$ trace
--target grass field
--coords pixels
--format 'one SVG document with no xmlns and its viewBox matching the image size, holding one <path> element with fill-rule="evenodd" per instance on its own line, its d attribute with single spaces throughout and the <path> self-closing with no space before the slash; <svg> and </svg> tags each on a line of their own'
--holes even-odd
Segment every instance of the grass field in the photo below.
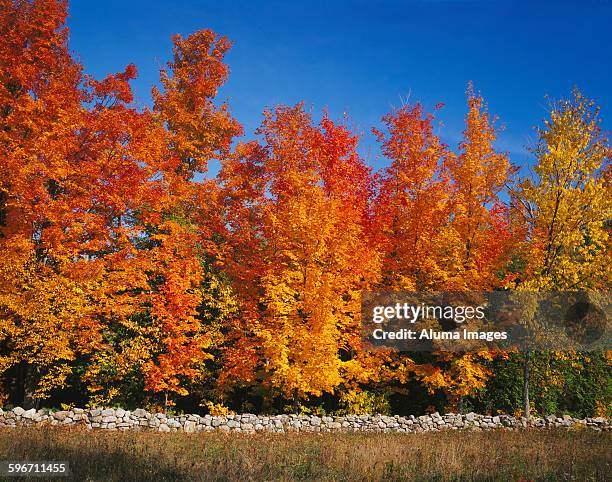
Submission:
<svg viewBox="0 0 612 482">
<path fill-rule="evenodd" d="M 349 480 L 479 481 L 500 480 L 506 481 L 547 480 L 604 481 L 612 472 L 612 434 L 587 431 L 465 432 L 446 432 L 419 434 L 221 434 L 151 433 L 92 431 L 76 429 L 49 429 L 34 428 L 16 430 L 0 429 L 0 460 L 45 460 L 68 461 L 73 474 L 72 481 L 117 481 L 140 480 L 162 481 L 189 480 Z"/>
</svg>

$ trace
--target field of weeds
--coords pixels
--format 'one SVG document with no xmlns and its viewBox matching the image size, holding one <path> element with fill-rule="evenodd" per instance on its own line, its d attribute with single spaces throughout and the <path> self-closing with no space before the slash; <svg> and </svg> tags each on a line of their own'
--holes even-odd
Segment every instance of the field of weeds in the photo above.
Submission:
<svg viewBox="0 0 612 482">
<path fill-rule="evenodd" d="M 342 481 L 381 480 L 442 481 L 482 481 L 497 480 L 512 481 L 547 480 L 604 481 L 612 472 L 612 434 L 587 431 L 540 431 L 444 432 L 420 434 L 238 434 L 208 433 L 204 434 L 95 431 L 56 428 L 0 429 L 0 460 L 23 461 L 68 461 L 72 475 L 68 480 L 89 481 L 128 481 L 133 480 L 164 481 L 205 480 L 227 481 L 240 480 L 319 480 Z"/>
</svg>

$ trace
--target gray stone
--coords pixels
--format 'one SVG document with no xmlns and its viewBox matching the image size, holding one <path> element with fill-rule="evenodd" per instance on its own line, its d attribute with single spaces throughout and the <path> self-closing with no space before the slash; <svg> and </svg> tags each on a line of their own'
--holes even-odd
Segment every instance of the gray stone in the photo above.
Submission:
<svg viewBox="0 0 612 482">
<path fill-rule="evenodd" d="M 33 408 L 26 411 L 25 411 L 21 414 L 22 418 L 30 419 L 34 419 L 36 415 L 37 414 L 36 409 Z"/>
</svg>

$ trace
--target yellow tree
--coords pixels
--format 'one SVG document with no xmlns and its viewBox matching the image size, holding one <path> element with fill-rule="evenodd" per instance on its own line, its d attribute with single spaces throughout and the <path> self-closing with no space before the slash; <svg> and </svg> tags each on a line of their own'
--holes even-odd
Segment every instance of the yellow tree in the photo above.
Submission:
<svg viewBox="0 0 612 482">
<path fill-rule="evenodd" d="M 612 200 L 609 181 L 601 174 L 609 169 L 610 151 L 607 138 L 602 135 L 599 125 L 599 109 L 575 89 L 571 99 L 555 103 L 547 120 L 538 132 L 539 142 L 534 150 L 538 162 L 534 169 L 535 179 L 524 179 L 514 194 L 524 221 L 529 228 L 529 241 L 526 254 L 529 263 L 520 285 L 524 289 L 537 291 L 550 290 L 597 289 L 609 287 L 612 273 L 610 260 L 609 239 L 609 223 Z"/>
<path fill-rule="evenodd" d="M 524 257 L 527 263 L 526 269 L 515 285 L 517 289 L 529 291 L 574 290 L 609 290 L 612 279 L 609 238 L 612 198 L 609 179 L 605 174 L 610 168 L 610 147 L 599 126 L 599 108 L 575 89 L 570 99 L 552 103 L 550 116 L 538 131 L 539 141 L 533 151 L 537 159 L 533 179 L 524 179 L 513 193 L 520 222 L 528 226 L 528 238 L 525 244 Z M 524 415 L 529 416 L 529 351 L 525 355 Z"/>
</svg>

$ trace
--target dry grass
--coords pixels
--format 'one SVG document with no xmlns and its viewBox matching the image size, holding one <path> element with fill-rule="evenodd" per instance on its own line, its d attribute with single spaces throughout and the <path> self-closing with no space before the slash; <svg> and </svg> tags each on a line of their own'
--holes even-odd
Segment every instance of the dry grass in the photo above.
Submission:
<svg viewBox="0 0 612 482">
<path fill-rule="evenodd" d="M 0 460 L 64 460 L 69 462 L 75 481 L 180 480 L 339 480 L 488 481 L 548 480 L 605 480 L 612 471 L 612 434 L 586 431 L 468 432 L 446 432 L 422 434 L 254 434 L 208 434 L 115 432 L 33 428 L 16 430 L 0 429 Z"/>
</svg>

